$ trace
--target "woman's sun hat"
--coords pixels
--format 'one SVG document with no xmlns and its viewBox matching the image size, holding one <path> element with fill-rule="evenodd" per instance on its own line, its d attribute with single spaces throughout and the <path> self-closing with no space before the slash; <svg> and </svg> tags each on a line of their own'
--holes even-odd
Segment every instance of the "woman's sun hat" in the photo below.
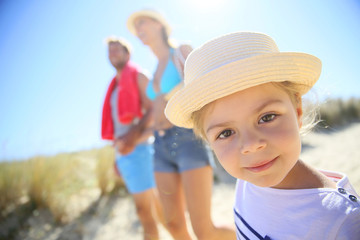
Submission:
<svg viewBox="0 0 360 240">
<path fill-rule="evenodd" d="M 311 55 L 305 53 L 287 52 L 279 52 L 278 48 L 273 39 L 266 35 L 261 33 L 245 32 L 235 32 L 212 39 L 190 53 L 185 63 L 184 74 L 184 87 L 177 92 L 170 99 L 165 110 L 166 117 L 175 125 L 186 128 L 193 128 L 192 113 L 199 110 L 205 105 L 218 99 L 248 88 L 258 85 L 271 82 L 280 82 L 289 81 L 296 84 L 298 92 L 302 95 L 309 91 L 319 78 L 321 71 L 321 61 L 317 58 Z"/>
<path fill-rule="evenodd" d="M 127 26 L 130 32 L 134 35 L 136 35 L 135 22 L 135 20 L 139 17 L 148 17 L 153 19 L 157 21 L 163 25 L 167 34 L 167 36 L 170 36 L 171 32 L 171 28 L 170 26 L 164 17 L 158 12 L 154 10 L 150 9 L 145 9 L 134 12 L 130 15 L 127 21 Z"/>
</svg>

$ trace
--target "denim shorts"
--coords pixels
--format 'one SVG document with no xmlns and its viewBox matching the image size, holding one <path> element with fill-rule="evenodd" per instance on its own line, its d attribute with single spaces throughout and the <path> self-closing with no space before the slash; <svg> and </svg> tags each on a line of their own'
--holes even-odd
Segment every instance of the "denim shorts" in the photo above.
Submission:
<svg viewBox="0 0 360 240">
<path fill-rule="evenodd" d="M 188 129 L 176 127 L 171 128 L 163 131 L 165 133 L 160 135 L 159 132 L 155 132 L 154 150 L 155 150 L 154 156 L 155 172 L 181 172 L 206 166 L 211 165 L 212 159 L 210 153 L 209 148 L 205 146 L 201 140 L 196 138 L 192 129 Z"/>
<path fill-rule="evenodd" d="M 153 148 L 151 144 L 139 144 L 132 153 L 123 156 L 117 153 L 116 154 L 116 165 L 124 181 L 127 188 L 130 193 L 139 193 L 155 187 L 154 169 L 153 158 Z"/>
</svg>

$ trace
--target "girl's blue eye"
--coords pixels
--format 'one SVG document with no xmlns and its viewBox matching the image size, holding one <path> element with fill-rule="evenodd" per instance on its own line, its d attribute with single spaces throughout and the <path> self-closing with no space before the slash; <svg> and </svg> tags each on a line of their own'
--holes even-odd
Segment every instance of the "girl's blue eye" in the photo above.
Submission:
<svg viewBox="0 0 360 240">
<path fill-rule="evenodd" d="M 277 115 L 275 114 L 267 114 L 262 117 L 260 119 L 259 123 L 265 123 L 273 121 Z"/>
<path fill-rule="evenodd" d="M 229 137 L 235 132 L 233 131 L 228 129 L 223 131 L 222 131 L 217 138 L 222 139 L 224 139 Z"/>
</svg>

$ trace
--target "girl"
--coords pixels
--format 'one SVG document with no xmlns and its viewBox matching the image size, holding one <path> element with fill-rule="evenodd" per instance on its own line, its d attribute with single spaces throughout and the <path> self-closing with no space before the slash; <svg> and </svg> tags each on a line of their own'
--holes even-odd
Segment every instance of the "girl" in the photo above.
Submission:
<svg viewBox="0 0 360 240">
<path fill-rule="evenodd" d="M 127 24 L 129 30 L 141 40 L 143 44 L 148 46 L 158 59 L 158 64 L 153 79 L 147 87 L 147 95 L 154 101 L 155 141 L 154 145 L 155 153 L 154 159 L 156 183 L 164 211 L 167 228 L 175 239 L 187 240 L 191 238 L 187 229 L 184 211 L 188 210 L 192 226 L 197 239 L 219 239 L 223 240 L 230 239 L 235 239 L 235 233 L 232 229 L 224 227 L 215 227 L 211 218 L 211 193 L 213 177 L 213 172 L 209 162 L 209 154 L 202 142 L 196 139 L 193 130 L 175 127 L 165 118 L 164 111 L 167 97 L 175 91 L 182 82 L 183 64 L 187 56 L 192 49 L 187 45 L 182 45 L 175 49 L 167 40 L 171 32 L 170 26 L 160 14 L 152 10 L 142 10 L 132 14 L 129 18 Z"/>
<path fill-rule="evenodd" d="M 215 38 L 192 52 L 188 58 L 185 68 L 185 86 L 170 99 L 165 112 L 168 119 L 175 125 L 194 129 L 196 133 L 209 143 L 225 170 L 237 179 L 234 213 L 238 239 L 360 239 L 360 204 L 357 195 L 345 175 L 341 173 L 316 170 L 298 158 L 301 151 L 300 130 L 303 124 L 302 120 L 303 112 L 301 96 L 311 89 L 318 79 L 321 71 L 321 61 L 315 57 L 304 53 L 279 52 L 275 43 L 269 36 L 258 33 L 237 32 Z"/>
</svg>

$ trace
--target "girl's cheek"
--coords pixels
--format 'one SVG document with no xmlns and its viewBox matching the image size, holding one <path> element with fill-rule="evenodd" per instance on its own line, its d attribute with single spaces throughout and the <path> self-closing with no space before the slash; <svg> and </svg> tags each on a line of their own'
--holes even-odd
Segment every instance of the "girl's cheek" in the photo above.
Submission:
<svg viewBox="0 0 360 240">
<path fill-rule="evenodd" d="M 234 151 L 233 144 L 229 142 L 228 144 L 221 144 L 221 146 L 218 146 L 214 148 L 213 149 L 219 161 L 222 165 L 230 165 L 232 164 L 232 160 L 234 160 Z"/>
</svg>

